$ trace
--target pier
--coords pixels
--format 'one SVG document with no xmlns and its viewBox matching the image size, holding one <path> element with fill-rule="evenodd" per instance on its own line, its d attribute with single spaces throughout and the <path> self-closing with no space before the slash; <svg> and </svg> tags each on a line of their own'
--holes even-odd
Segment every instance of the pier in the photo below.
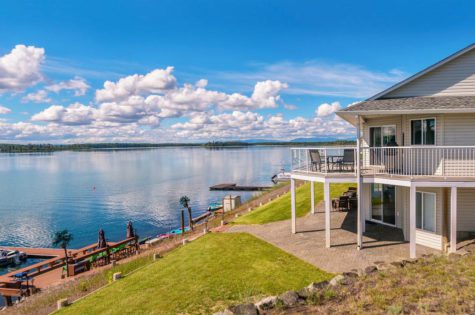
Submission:
<svg viewBox="0 0 475 315">
<path fill-rule="evenodd" d="M 262 191 L 267 190 L 273 188 L 270 186 L 238 186 L 237 184 L 233 183 L 222 183 L 209 187 L 210 191 Z"/>
</svg>

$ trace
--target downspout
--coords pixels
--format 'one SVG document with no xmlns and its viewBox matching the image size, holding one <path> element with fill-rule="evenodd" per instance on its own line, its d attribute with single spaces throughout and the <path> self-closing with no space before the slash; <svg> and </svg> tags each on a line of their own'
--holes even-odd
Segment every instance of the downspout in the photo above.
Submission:
<svg viewBox="0 0 475 315">
<path fill-rule="evenodd" d="M 357 191 L 357 248 L 359 251 L 362 247 L 363 220 L 362 209 L 362 185 L 363 183 L 361 173 L 361 131 L 360 133 L 361 123 L 360 117 L 358 114 L 356 117 L 357 122 L 356 127 L 357 138 L 356 159 L 357 166 L 356 164 Z"/>
</svg>

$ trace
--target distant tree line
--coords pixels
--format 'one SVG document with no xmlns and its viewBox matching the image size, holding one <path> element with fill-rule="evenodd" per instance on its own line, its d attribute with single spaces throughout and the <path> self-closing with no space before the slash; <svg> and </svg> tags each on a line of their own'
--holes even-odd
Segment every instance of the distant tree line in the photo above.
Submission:
<svg viewBox="0 0 475 315">
<path fill-rule="evenodd" d="M 285 141 L 273 142 L 253 142 L 253 143 L 238 141 L 213 141 L 205 143 L 94 143 L 72 144 L 7 144 L 9 143 L 0 144 L 0 153 L 45 153 L 59 151 L 76 151 L 99 150 L 141 149 L 148 148 L 173 147 L 198 147 L 213 148 L 234 147 L 257 146 L 320 146 L 337 145 L 341 146 L 348 145 L 354 145 L 356 141 L 342 140 L 327 142 L 289 142 Z"/>
</svg>

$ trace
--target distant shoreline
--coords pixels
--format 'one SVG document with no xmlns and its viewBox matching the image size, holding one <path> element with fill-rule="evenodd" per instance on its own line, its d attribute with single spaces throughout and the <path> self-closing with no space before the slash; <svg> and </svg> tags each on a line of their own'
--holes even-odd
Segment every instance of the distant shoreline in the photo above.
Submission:
<svg viewBox="0 0 475 315">
<path fill-rule="evenodd" d="M 263 146 L 315 146 L 354 145 L 356 141 L 346 140 L 337 140 L 339 141 L 319 142 L 294 142 L 286 141 L 266 142 L 252 142 L 230 141 L 217 142 L 197 143 L 94 143 L 72 144 L 7 144 L 9 143 L 0 144 L 0 153 L 43 153 L 63 151 L 84 151 L 107 150 L 146 149 L 154 148 L 177 147 L 189 147 L 218 148 L 244 147 Z"/>
</svg>

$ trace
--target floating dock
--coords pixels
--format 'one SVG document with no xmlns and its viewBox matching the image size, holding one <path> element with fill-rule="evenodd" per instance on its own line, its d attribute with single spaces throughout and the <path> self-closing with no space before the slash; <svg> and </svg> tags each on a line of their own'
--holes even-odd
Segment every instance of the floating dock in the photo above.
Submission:
<svg viewBox="0 0 475 315">
<path fill-rule="evenodd" d="M 219 184 L 209 187 L 210 191 L 260 191 L 267 190 L 271 188 L 270 186 L 238 186 L 237 184 L 233 183 L 221 183 L 223 184 Z"/>
</svg>

